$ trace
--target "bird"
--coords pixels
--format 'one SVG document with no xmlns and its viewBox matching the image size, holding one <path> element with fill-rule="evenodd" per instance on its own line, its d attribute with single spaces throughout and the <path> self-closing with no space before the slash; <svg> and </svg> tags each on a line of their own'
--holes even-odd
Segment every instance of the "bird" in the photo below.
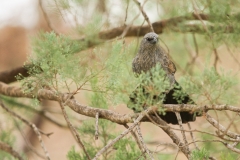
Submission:
<svg viewBox="0 0 240 160">
<path fill-rule="evenodd" d="M 146 99 L 153 99 L 152 103 L 156 103 L 160 101 L 164 104 L 194 104 L 193 100 L 189 96 L 189 95 L 184 92 L 182 88 L 176 80 L 174 75 L 176 71 L 176 67 L 169 57 L 165 50 L 159 45 L 158 41 L 159 39 L 157 34 L 153 32 L 145 34 L 140 44 L 138 52 L 132 62 L 132 70 L 135 75 L 138 76 L 142 74 L 145 74 L 150 77 L 150 82 L 152 77 L 151 70 L 158 65 L 163 71 L 165 76 L 169 83 L 169 88 L 162 92 L 158 94 L 153 95 L 147 91 L 149 90 L 145 84 L 146 83 L 142 83 L 136 87 L 136 89 L 129 95 L 130 101 L 129 99 L 128 107 L 132 109 L 136 112 L 141 112 L 135 108 L 139 108 L 140 107 L 135 105 L 143 105 L 141 107 L 145 109 L 148 106 L 143 102 L 139 102 L 141 98 Z M 176 116 L 174 112 L 167 112 L 158 115 L 167 123 L 177 125 L 178 121 Z M 182 123 L 186 123 L 191 122 L 196 120 L 196 113 L 192 113 L 183 111 L 185 112 L 180 112 Z M 181 93 L 181 101 L 179 102 L 174 95 L 176 92 Z"/>
</svg>

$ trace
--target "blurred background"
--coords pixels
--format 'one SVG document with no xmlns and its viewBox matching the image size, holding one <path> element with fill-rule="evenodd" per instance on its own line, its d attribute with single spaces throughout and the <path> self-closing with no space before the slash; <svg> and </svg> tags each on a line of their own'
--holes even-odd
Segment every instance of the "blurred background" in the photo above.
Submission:
<svg viewBox="0 0 240 160">
<path fill-rule="evenodd" d="M 0 71 L 4 71 L 13 69 L 22 66 L 27 59 L 27 56 L 32 54 L 31 45 L 31 38 L 37 35 L 40 31 L 45 32 L 49 32 L 53 31 L 59 34 L 64 34 L 69 36 L 74 39 L 86 37 L 88 33 L 84 33 L 82 29 L 89 27 L 90 22 L 94 19 L 101 19 L 101 24 L 95 32 L 108 30 L 126 25 L 146 25 L 144 18 L 141 14 L 138 7 L 134 2 L 126 0 L 127 1 L 117 0 L 113 1 L 109 0 L 74 0 L 70 1 L 62 0 L 6 0 L 0 0 Z M 198 49 L 195 48 L 192 33 L 178 31 L 176 32 L 170 29 L 166 28 L 160 37 L 166 44 L 177 67 L 177 71 L 176 75 L 177 79 L 182 75 L 187 73 L 200 72 L 204 69 L 206 62 L 211 66 L 213 66 L 215 59 L 213 50 L 210 41 L 206 41 L 206 35 L 198 34 L 194 34 L 198 44 Z M 31 121 L 37 125 L 42 130 L 48 132 L 55 132 L 49 138 L 43 137 L 47 148 L 53 160 L 65 160 L 68 152 L 74 144 L 78 150 L 80 150 L 69 130 L 63 127 L 56 126 L 40 116 L 31 117 Z M 147 0 L 140 0 L 141 4 L 144 4 L 144 8 L 152 23 L 158 21 L 194 12 L 191 1 L 181 1 L 173 0 L 169 1 Z M 239 62 L 240 58 L 238 42 L 229 49 L 224 43 L 219 43 L 215 46 L 218 53 L 217 69 L 230 70 L 239 77 L 238 73 L 240 68 Z M 164 149 L 165 142 L 172 143 L 171 139 L 157 127 L 149 123 L 143 123 L 142 126 L 144 139 L 149 147 L 154 151 L 156 144 L 162 143 L 163 155 L 171 159 L 175 157 L 176 151 L 172 148 Z M 38 150 L 41 150 L 36 136 L 27 128 L 21 129 L 27 136 L 23 139 L 20 132 L 16 132 L 18 150 L 28 153 L 28 159 L 33 160 L 41 159 L 30 151 L 29 147 L 26 147 L 26 141 Z M 192 124 L 194 128 L 206 130 L 211 126 L 205 122 L 204 117 L 200 117 Z M 116 107 L 110 108 L 120 113 L 131 113 L 131 111 L 123 104 Z M 73 115 L 77 120 L 77 124 L 81 124 L 82 121 L 88 119 L 80 115 Z M 87 103 L 83 92 L 76 97 L 83 104 Z M 44 102 L 43 107 L 53 108 L 56 104 L 52 102 Z M 142 37 L 125 37 L 126 44 L 127 43 Z M 236 8 L 240 4 L 231 1 L 229 5 Z M 187 159 L 180 153 L 179 153 L 177 160 Z M 64 123 L 63 116 L 60 114 L 54 118 L 60 119 Z M 197 5 L 200 12 L 203 11 L 205 6 Z M 122 131 L 125 129 L 121 126 L 117 126 L 116 130 Z M 94 47 L 90 47 L 85 52 L 91 53 Z M 226 113 L 225 119 L 228 120 L 227 117 L 231 117 L 231 113 Z M 0 129 L 3 129 L 6 124 L 2 122 Z M 239 133 L 238 128 L 233 126 L 234 130 Z M 181 132 L 176 131 L 178 135 Z M 193 20 L 191 23 L 196 24 Z M 4 119 L 3 115 L 0 119 Z M 235 12 L 234 8 L 231 10 Z"/>
</svg>

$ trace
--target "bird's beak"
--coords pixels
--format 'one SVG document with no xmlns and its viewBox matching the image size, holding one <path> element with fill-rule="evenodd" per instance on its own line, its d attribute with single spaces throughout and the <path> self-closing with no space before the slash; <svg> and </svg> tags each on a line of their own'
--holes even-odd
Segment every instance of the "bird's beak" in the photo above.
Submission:
<svg viewBox="0 0 240 160">
<path fill-rule="evenodd" d="M 151 42 L 152 44 L 156 44 L 158 40 L 158 39 L 154 37 L 154 38 Z"/>
</svg>

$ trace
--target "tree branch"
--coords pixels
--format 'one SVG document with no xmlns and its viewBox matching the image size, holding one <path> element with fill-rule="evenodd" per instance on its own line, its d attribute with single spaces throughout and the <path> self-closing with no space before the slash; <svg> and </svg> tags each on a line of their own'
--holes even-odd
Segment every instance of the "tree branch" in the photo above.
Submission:
<svg viewBox="0 0 240 160">
<path fill-rule="evenodd" d="M 195 13 L 193 13 L 186 16 L 173 17 L 173 18 L 168 19 L 152 23 L 153 31 L 154 29 L 155 33 L 159 34 L 163 33 L 163 29 L 167 28 L 176 27 L 177 25 L 178 24 L 183 22 L 187 20 L 199 20 L 199 19 Z M 110 30 L 100 32 L 99 34 L 99 38 L 104 40 L 108 39 L 112 39 L 117 37 L 121 35 L 125 29 L 126 26 L 121 26 L 123 27 L 117 27 Z M 131 26 L 128 31 L 125 35 L 125 37 L 134 36 L 143 36 L 147 33 L 149 32 L 149 25 L 146 25 L 142 26 Z M 203 20 L 207 20 L 209 19 L 208 17 L 210 16 L 203 14 L 199 14 L 199 15 Z"/>
<path fill-rule="evenodd" d="M 16 81 L 17 80 L 16 77 L 19 73 L 20 74 L 24 77 L 28 77 L 29 75 L 28 70 L 22 66 L 23 67 L 18 67 L 11 70 L 0 72 L 0 81 L 6 83 L 11 83 Z"/>
<path fill-rule="evenodd" d="M 79 104 L 75 99 L 71 99 L 66 102 L 66 103 L 72 110 L 80 114 L 85 115 L 89 117 L 93 117 L 93 119 L 96 115 L 98 111 L 99 113 L 99 118 L 106 119 L 107 119 L 113 122 L 120 124 L 132 123 L 133 122 L 132 118 L 137 116 L 139 114 L 120 114 L 113 111 L 104 109 L 96 108 Z M 21 88 L 8 85 L 1 82 L 0 83 L 0 94 L 13 97 L 31 98 L 35 98 L 48 100 L 61 101 L 63 96 L 64 101 L 65 100 L 66 100 L 68 95 L 66 94 L 56 93 L 56 92 L 45 89 L 41 89 L 37 92 L 36 97 L 32 94 L 30 93 L 24 93 L 21 89 Z M 187 104 L 178 105 L 174 104 L 168 104 L 166 105 L 162 105 L 162 107 L 165 111 L 174 112 L 182 112 L 184 111 L 189 112 L 193 112 L 191 113 L 202 111 L 206 112 L 210 110 L 214 110 L 218 111 L 227 110 L 240 113 L 240 107 L 238 107 L 227 105 L 202 105 L 202 106 Z M 150 114 L 154 114 L 153 110 L 154 111 L 157 111 L 158 107 L 152 107 L 153 109 L 148 113 Z M 144 118 L 142 121 L 150 120 Z"/>
<path fill-rule="evenodd" d="M 177 118 L 179 125 L 183 138 L 183 139 L 185 146 L 185 150 L 189 153 L 187 157 L 189 160 L 190 156 L 190 152 L 191 153 L 189 149 L 189 146 L 186 144 L 188 144 L 184 129 L 182 123 L 182 121 L 181 116 L 179 112 L 175 112 L 175 114 Z"/>
<path fill-rule="evenodd" d="M 0 150 L 4 151 L 8 153 L 17 159 L 22 160 L 23 160 L 23 159 L 18 152 L 17 152 L 9 145 L 5 143 L 0 141 Z"/>
<path fill-rule="evenodd" d="M 151 110 L 151 108 L 147 108 L 147 109 L 141 112 L 136 120 L 134 120 L 134 122 L 128 129 L 123 132 L 117 137 L 109 143 L 97 153 L 93 159 L 93 160 L 97 160 L 100 155 L 106 151 L 107 151 L 107 149 L 114 145 L 114 144 L 130 132 L 134 129 L 145 115 L 146 114 Z"/>
<path fill-rule="evenodd" d="M 0 105 L 2 108 L 13 116 L 17 118 L 26 124 L 33 129 L 37 136 L 43 150 L 45 154 L 46 159 L 49 160 L 50 160 L 50 157 L 48 152 L 46 148 L 42 139 L 41 134 L 47 135 L 47 136 L 50 134 L 45 134 L 38 129 L 35 124 L 32 123 L 28 121 L 19 115 L 12 111 L 7 108 L 2 102 L 3 101 L 0 101 Z"/>
<path fill-rule="evenodd" d="M 79 134 L 70 121 L 65 110 L 64 105 L 65 101 L 64 103 L 60 102 L 59 103 L 62 110 L 62 112 L 67 123 L 69 127 L 69 128 L 73 135 L 79 145 L 83 150 L 88 160 L 92 160 L 91 159 L 88 153 L 85 148 L 84 144 L 82 142 Z"/>
</svg>

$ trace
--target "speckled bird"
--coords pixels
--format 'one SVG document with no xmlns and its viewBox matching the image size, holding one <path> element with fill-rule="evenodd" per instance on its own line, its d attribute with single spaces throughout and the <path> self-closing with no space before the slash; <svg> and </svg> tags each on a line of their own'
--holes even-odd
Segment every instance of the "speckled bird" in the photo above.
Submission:
<svg viewBox="0 0 240 160">
<path fill-rule="evenodd" d="M 175 65 L 170 59 L 168 55 L 164 50 L 158 43 L 158 36 L 155 32 L 150 32 L 145 35 L 142 40 L 140 46 L 139 50 L 136 56 L 133 60 L 132 64 L 132 68 L 133 72 L 137 75 L 141 74 L 143 72 L 148 72 L 154 67 L 158 64 L 160 64 L 160 65 L 165 72 L 169 80 L 171 86 L 168 91 L 164 92 L 165 96 L 163 100 L 162 99 L 163 104 L 179 104 L 173 95 L 174 91 L 178 90 L 182 91 L 182 89 L 179 85 L 175 79 L 174 75 L 176 71 L 176 69 Z M 161 114 L 159 116 L 168 123 L 174 124 L 178 124 L 178 121 L 176 116 L 175 113 L 171 112 L 166 112 L 165 116 Z M 196 117 L 194 113 L 184 112 L 180 112 L 183 124 L 191 121 L 195 121 Z M 130 96 L 130 102 L 129 104 L 137 104 L 137 98 L 139 90 L 139 87 L 142 87 L 141 89 L 147 97 L 147 95 L 149 95 L 142 86 L 140 85 Z M 193 102 L 189 97 L 187 94 L 184 94 L 182 98 L 183 98 L 181 102 L 182 104 L 193 103 Z M 159 96 L 160 97 L 159 95 L 154 95 L 155 98 Z M 133 109 L 135 108 L 129 107 L 129 105 L 128 106 L 128 107 Z M 142 106 L 143 108 L 146 106 Z"/>
</svg>

